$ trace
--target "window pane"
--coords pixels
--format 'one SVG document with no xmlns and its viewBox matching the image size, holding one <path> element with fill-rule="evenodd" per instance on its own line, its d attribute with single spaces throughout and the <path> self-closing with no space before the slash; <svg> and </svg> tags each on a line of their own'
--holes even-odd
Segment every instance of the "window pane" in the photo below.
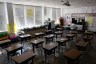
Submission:
<svg viewBox="0 0 96 64">
<path fill-rule="evenodd" d="M 7 24 L 5 11 L 5 7 L 4 3 L 0 3 L 0 31 L 7 31 Z"/>
<path fill-rule="evenodd" d="M 25 27 L 24 18 L 25 17 L 15 17 L 16 19 L 15 18 L 16 22 L 16 25 L 18 29 L 20 28 L 24 28 Z"/>
<path fill-rule="evenodd" d="M 24 28 L 25 27 L 24 14 L 24 6 L 20 5 L 16 5 L 14 6 L 15 16 L 15 21 L 17 28 L 17 29 Z"/>
<path fill-rule="evenodd" d="M 42 25 L 42 7 L 38 6 L 36 6 L 35 9 L 35 25 L 38 26 Z"/>
<path fill-rule="evenodd" d="M 44 16 L 46 21 L 49 17 L 51 20 L 52 16 L 52 8 L 46 7 L 44 9 Z"/>
<path fill-rule="evenodd" d="M 56 8 L 52 8 L 52 20 L 56 20 Z"/>
<path fill-rule="evenodd" d="M 26 6 L 26 26 L 29 27 L 33 27 L 34 25 L 34 7 L 30 6 Z"/>
<path fill-rule="evenodd" d="M 56 19 L 60 18 L 61 16 L 61 10 L 62 9 L 58 8 L 56 10 Z"/>
</svg>

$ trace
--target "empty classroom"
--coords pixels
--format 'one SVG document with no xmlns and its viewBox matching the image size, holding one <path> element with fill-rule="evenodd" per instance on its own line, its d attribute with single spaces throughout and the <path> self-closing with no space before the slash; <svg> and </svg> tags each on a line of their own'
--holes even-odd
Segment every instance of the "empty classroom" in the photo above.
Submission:
<svg viewBox="0 0 96 64">
<path fill-rule="evenodd" d="M 96 64 L 96 40 L 95 42 L 96 34 L 96 1 L 94 0 L 0 0 L 0 64 Z"/>
</svg>

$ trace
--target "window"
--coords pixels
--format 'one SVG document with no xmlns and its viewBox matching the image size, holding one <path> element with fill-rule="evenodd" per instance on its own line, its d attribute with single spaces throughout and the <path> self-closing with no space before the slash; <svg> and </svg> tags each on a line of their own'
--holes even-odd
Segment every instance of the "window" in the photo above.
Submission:
<svg viewBox="0 0 96 64">
<path fill-rule="evenodd" d="M 32 6 L 26 6 L 26 27 L 33 27 L 34 25 L 34 7 Z"/>
<path fill-rule="evenodd" d="M 15 16 L 14 14 L 14 20 L 16 24 L 17 29 L 20 29 L 25 27 L 24 12 L 24 6 L 22 5 L 14 5 L 14 10 L 15 14 L 14 12 Z"/>
<path fill-rule="evenodd" d="M 52 20 L 56 20 L 56 8 L 52 8 Z"/>
<path fill-rule="evenodd" d="M 39 26 L 42 25 L 42 7 L 38 6 L 36 6 L 35 9 L 35 26 Z"/>
<path fill-rule="evenodd" d="M 44 10 L 44 18 L 45 16 L 44 20 L 47 20 L 48 18 L 52 19 L 52 8 L 48 7 L 45 7 Z"/>
<path fill-rule="evenodd" d="M 61 10 L 62 9 L 58 8 L 56 10 L 56 19 L 60 18 L 61 16 Z"/>
<path fill-rule="evenodd" d="M 0 32 L 3 31 L 7 31 L 7 23 L 5 10 L 5 3 L 0 3 Z"/>
<path fill-rule="evenodd" d="M 61 9 L 60 8 L 56 8 L 44 7 L 44 10 L 42 6 L 28 6 L 30 5 L 27 6 L 14 4 L 13 6 L 14 16 L 14 20 L 16 24 L 17 29 L 21 29 L 27 27 L 29 27 L 40 26 L 44 24 L 43 22 L 48 19 L 49 17 L 51 20 L 55 20 L 56 22 L 57 18 L 59 18 L 61 15 Z M 42 17 L 44 14 L 44 18 Z M 44 21 L 42 21 L 43 19 Z"/>
<path fill-rule="evenodd" d="M 56 8 L 56 19 L 55 24 L 60 24 L 59 19 L 61 16 L 61 9 L 60 8 Z"/>
</svg>

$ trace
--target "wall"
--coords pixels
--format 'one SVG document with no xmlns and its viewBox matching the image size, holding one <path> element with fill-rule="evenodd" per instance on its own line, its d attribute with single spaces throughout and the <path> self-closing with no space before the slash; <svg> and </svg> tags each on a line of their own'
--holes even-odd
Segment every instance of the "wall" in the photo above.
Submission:
<svg viewBox="0 0 96 64">
<path fill-rule="evenodd" d="M 69 17 L 74 13 L 88 13 L 86 14 L 91 13 L 95 14 L 96 12 L 96 7 L 95 6 L 93 7 L 84 7 L 78 8 L 68 9 L 64 9 L 66 10 L 61 13 L 66 13 L 62 16 L 65 18 L 66 22 L 68 21 L 69 22 L 68 20 L 70 20 L 71 23 L 71 18 L 67 18 Z M 88 23 L 88 30 L 95 31 L 96 31 L 96 16 L 87 16 L 92 18 L 92 25 L 89 25 Z M 83 16 L 86 18 L 86 15 Z M 87 20 L 87 22 L 88 22 L 88 21 Z"/>
</svg>

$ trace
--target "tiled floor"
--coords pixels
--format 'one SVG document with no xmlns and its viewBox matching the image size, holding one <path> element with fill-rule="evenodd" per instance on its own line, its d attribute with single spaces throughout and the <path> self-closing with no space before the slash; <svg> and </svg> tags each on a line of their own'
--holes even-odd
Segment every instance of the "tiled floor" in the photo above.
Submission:
<svg viewBox="0 0 96 64">
<path fill-rule="evenodd" d="M 85 53 L 82 54 L 82 56 L 80 57 L 80 63 L 79 64 L 96 64 L 96 36 L 95 35 L 91 45 L 91 47 L 88 48 L 88 50 Z M 60 48 L 63 49 L 61 51 L 63 50 L 63 53 L 62 52 L 58 52 L 58 49 L 56 50 L 56 57 L 53 56 L 52 54 L 51 56 L 48 56 L 50 59 L 49 59 L 49 62 L 50 64 L 67 64 L 67 61 L 66 58 L 63 56 L 63 54 L 66 51 L 64 47 Z M 38 54 L 38 51 L 36 50 L 36 54 L 38 55 L 35 57 L 35 59 L 34 59 L 34 64 L 49 64 L 47 62 L 44 61 L 44 54 L 43 51 L 40 54 Z M 3 54 L 0 55 L 0 64 L 13 64 L 11 63 L 7 60 L 7 55 L 5 50 L 3 51 Z M 25 43 L 24 51 L 28 50 L 29 48 L 33 46 L 29 45 L 28 43 Z M 76 42 L 81 41 L 82 40 L 82 37 L 79 36 Z M 71 44 L 71 46 L 69 48 L 75 48 L 74 44 Z M 13 63 L 14 64 L 14 63 Z"/>
</svg>

